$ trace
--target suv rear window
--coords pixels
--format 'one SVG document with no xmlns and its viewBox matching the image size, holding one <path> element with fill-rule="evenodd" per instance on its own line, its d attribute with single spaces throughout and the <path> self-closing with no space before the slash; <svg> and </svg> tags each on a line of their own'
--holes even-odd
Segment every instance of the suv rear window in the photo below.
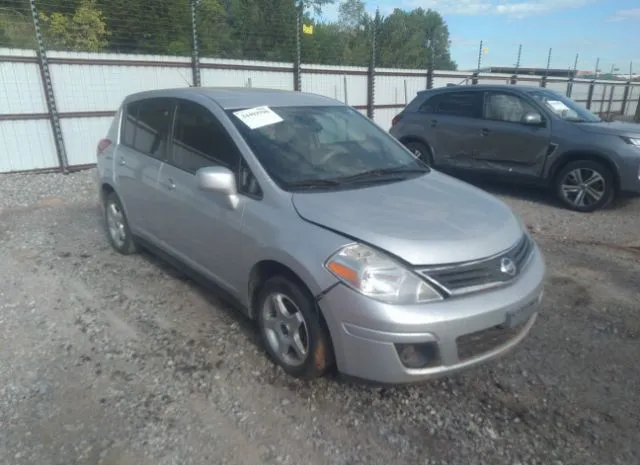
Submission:
<svg viewBox="0 0 640 465">
<path fill-rule="evenodd" d="M 154 158 L 164 158 L 171 122 L 173 105 L 171 99 L 163 98 L 155 98 L 131 102 L 127 105 L 122 130 L 122 144 Z"/>
<path fill-rule="evenodd" d="M 482 93 L 478 92 L 448 92 L 435 95 L 424 102 L 419 108 L 419 112 L 425 113 L 446 115 L 473 118 L 481 118 L 482 114 Z"/>
</svg>

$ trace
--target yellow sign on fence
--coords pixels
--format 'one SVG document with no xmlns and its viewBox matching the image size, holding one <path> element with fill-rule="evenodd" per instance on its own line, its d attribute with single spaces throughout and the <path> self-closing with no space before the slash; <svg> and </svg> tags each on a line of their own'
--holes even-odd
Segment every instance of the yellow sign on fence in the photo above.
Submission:
<svg viewBox="0 0 640 465">
<path fill-rule="evenodd" d="M 303 34 L 313 35 L 313 25 L 311 24 L 308 25 L 304 24 L 302 26 L 302 30 Z"/>
</svg>

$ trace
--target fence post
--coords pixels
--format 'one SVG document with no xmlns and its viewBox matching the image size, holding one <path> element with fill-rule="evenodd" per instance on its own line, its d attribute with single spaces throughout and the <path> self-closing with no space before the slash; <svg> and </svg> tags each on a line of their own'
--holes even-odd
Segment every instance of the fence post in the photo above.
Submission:
<svg viewBox="0 0 640 465">
<path fill-rule="evenodd" d="M 626 111 L 628 102 L 629 95 L 631 83 L 631 81 L 627 81 L 627 82 L 624 89 L 623 100 L 621 109 L 622 115 L 626 115 Z"/>
<path fill-rule="evenodd" d="M 591 108 L 592 100 L 595 87 L 595 80 L 592 80 L 589 86 L 587 100 L 586 104 L 586 108 L 590 110 Z"/>
<path fill-rule="evenodd" d="M 296 11 L 296 53 L 293 72 L 294 86 L 294 91 L 301 91 L 301 36 L 302 18 L 303 8 L 302 1 L 300 1 L 297 6 Z"/>
<path fill-rule="evenodd" d="M 192 40 L 192 85 L 196 87 L 201 87 L 201 82 L 200 60 L 199 51 L 199 43 L 197 27 L 198 5 L 198 0 L 191 0 L 191 18 Z"/>
<path fill-rule="evenodd" d="M 610 121 L 611 112 L 611 108 L 612 104 L 613 96 L 615 89 L 615 84 L 612 84 L 610 90 L 608 103 L 606 120 L 609 121 Z"/>
<path fill-rule="evenodd" d="M 570 77 L 568 83 L 567 81 L 566 96 L 569 98 L 571 98 L 573 86 L 573 79 L 574 79 L 573 75 L 571 76 Z"/>
<path fill-rule="evenodd" d="M 473 85 L 477 85 L 478 83 L 479 74 L 478 72 L 474 72 L 472 75 L 472 83 Z"/>
<path fill-rule="evenodd" d="M 55 99 L 45 44 L 42 35 L 40 26 L 39 15 L 36 4 L 36 0 L 30 0 L 31 14 L 34 27 L 37 45 L 36 53 L 46 100 L 50 122 L 52 130 L 60 169 L 62 173 L 68 174 L 68 162 L 66 150 Z"/>
<path fill-rule="evenodd" d="M 375 72 L 377 48 L 376 37 L 376 24 L 374 20 L 372 24 L 371 54 L 367 76 L 367 117 L 372 120 L 374 119 L 375 99 Z"/>
</svg>

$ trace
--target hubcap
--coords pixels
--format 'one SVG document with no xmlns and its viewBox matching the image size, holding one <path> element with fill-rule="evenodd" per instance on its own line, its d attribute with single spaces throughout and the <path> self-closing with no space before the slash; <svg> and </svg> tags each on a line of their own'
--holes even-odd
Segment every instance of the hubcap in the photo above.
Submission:
<svg viewBox="0 0 640 465">
<path fill-rule="evenodd" d="M 118 247 L 122 247 L 126 240 L 126 232 L 124 220 L 124 216 L 118 205 L 114 202 L 110 202 L 107 206 L 107 224 L 109 232 L 111 238 Z"/>
<path fill-rule="evenodd" d="M 561 187 L 563 197 L 570 203 L 578 207 L 587 207 L 592 205 L 601 200 L 605 193 L 606 189 L 606 182 L 601 174 L 594 170 L 589 168 L 578 168 L 567 173 L 562 182 Z"/>
<path fill-rule="evenodd" d="M 284 294 L 273 293 L 265 301 L 262 311 L 267 342 L 273 351 L 284 364 L 291 366 L 298 366 L 304 363 L 308 354 L 309 346 L 307 326 L 302 313 L 294 302 Z"/>
</svg>

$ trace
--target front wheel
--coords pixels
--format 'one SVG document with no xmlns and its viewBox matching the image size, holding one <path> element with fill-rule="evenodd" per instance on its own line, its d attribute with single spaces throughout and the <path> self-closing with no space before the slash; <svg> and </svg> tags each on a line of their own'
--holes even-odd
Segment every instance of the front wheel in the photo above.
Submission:
<svg viewBox="0 0 640 465">
<path fill-rule="evenodd" d="M 416 141 L 409 141 L 404 143 L 405 147 L 409 149 L 414 156 L 416 158 L 420 160 L 429 166 L 432 166 L 433 162 L 432 154 L 430 150 L 424 143 Z"/>
<path fill-rule="evenodd" d="M 615 198 L 614 176 L 610 169 L 598 162 L 587 160 L 579 160 L 568 164 L 558 174 L 555 179 L 556 194 L 565 207 L 580 212 L 592 212 L 605 207 Z"/>
<path fill-rule="evenodd" d="M 289 278 L 282 276 L 276 276 L 267 280 L 262 287 L 258 297 L 257 318 L 263 342 L 270 357 L 288 374 L 297 378 L 310 379 L 322 376 L 333 363 L 333 353 L 328 333 L 312 298 L 303 288 Z"/>
</svg>

